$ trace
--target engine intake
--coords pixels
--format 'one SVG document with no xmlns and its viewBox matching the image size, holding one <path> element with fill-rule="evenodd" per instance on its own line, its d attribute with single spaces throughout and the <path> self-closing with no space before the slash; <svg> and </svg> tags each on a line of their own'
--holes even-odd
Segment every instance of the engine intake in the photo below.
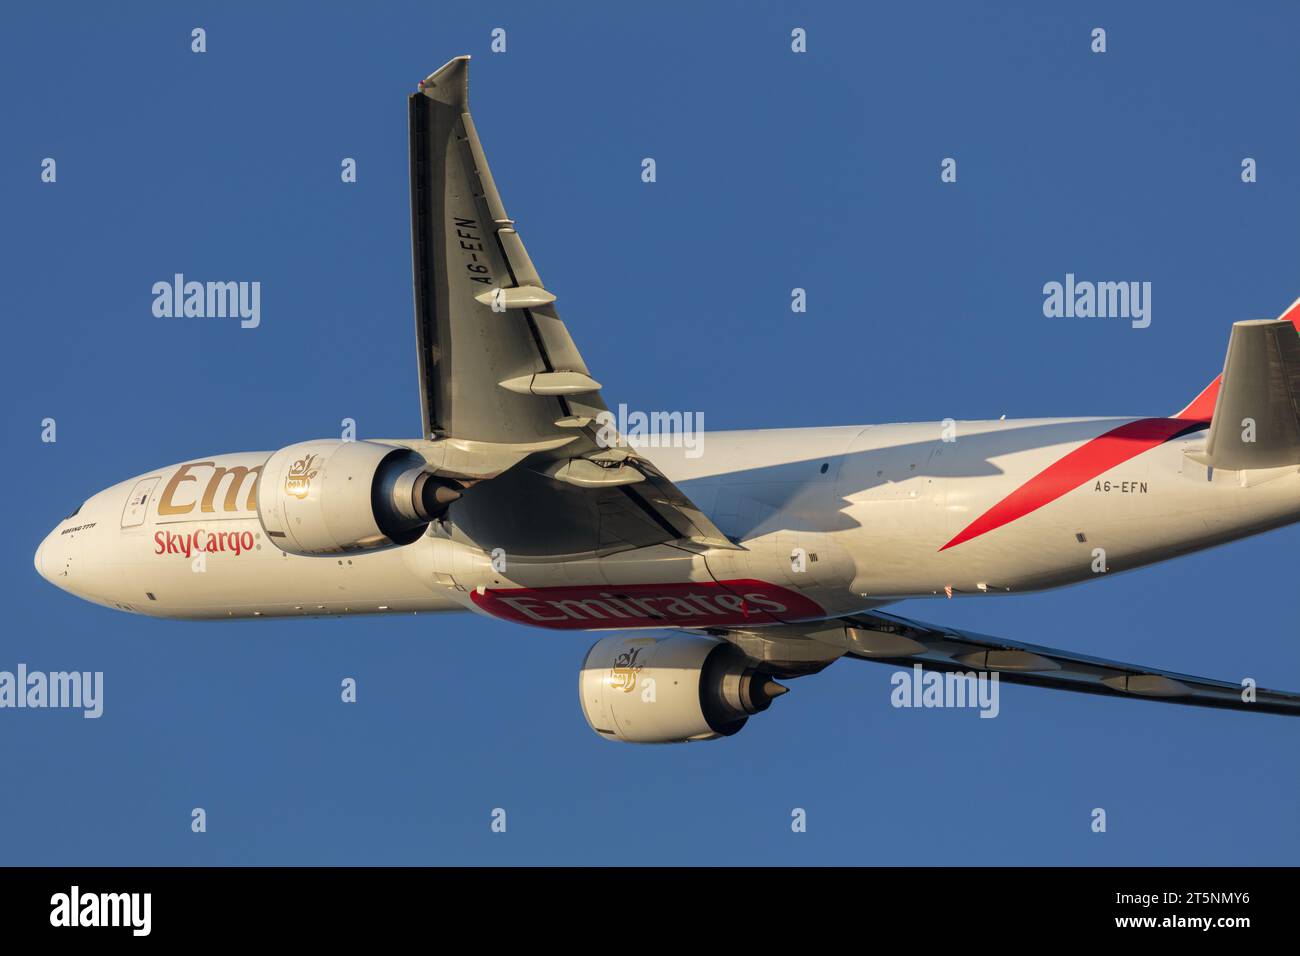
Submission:
<svg viewBox="0 0 1300 956">
<path fill-rule="evenodd" d="M 607 739 L 641 743 L 675 743 L 729 736 L 741 730 L 750 715 L 766 710 L 774 698 L 788 691 L 732 644 L 703 637 L 674 635 L 666 637 L 612 636 L 597 642 L 589 651 L 580 672 L 579 692 L 584 715 L 591 728 Z"/>
<path fill-rule="evenodd" d="M 301 555 L 320 555 L 372 550 L 413 543 L 461 494 L 459 487 L 432 474 L 423 458 L 409 449 L 367 441 L 319 440 L 294 444 L 275 452 L 262 468 L 257 495 L 259 520 L 269 539 L 283 551 Z"/>
</svg>

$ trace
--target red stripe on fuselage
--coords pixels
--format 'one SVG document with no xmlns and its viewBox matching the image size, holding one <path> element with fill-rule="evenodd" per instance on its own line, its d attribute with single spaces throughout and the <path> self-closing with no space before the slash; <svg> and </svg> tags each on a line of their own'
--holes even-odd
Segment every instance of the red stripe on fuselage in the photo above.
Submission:
<svg viewBox="0 0 1300 956">
<path fill-rule="evenodd" d="M 1185 409 L 1172 416 L 1177 419 L 1186 419 L 1209 422 L 1212 418 L 1222 381 L 1222 375 L 1218 375 Z"/>
<path fill-rule="evenodd" d="M 1086 482 L 1197 425 L 1195 421 L 1185 419 L 1148 418 L 1127 423 L 1092 439 L 1043 470 L 985 512 L 939 550 L 945 550 L 1000 527 L 1028 514 L 1066 494 Z"/>
</svg>

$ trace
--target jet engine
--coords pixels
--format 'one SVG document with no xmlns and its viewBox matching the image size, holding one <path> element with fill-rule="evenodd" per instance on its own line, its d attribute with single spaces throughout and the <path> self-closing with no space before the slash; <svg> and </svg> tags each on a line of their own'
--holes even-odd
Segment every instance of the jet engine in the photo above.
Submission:
<svg viewBox="0 0 1300 956">
<path fill-rule="evenodd" d="M 579 691 L 584 715 L 590 727 L 606 739 L 640 743 L 678 743 L 732 735 L 742 728 L 750 715 L 767 709 L 774 698 L 788 691 L 732 644 L 703 637 L 680 635 L 661 637 L 621 635 L 601 639 L 589 650 L 580 672 Z"/>
<path fill-rule="evenodd" d="M 462 494 L 459 485 L 434 475 L 422 457 L 406 448 L 365 441 L 318 440 L 294 444 L 275 452 L 262 468 L 257 491 L 258 517 L 270 541 L 282 550 L 296 555 L 322 555 L 379 549 L 411 543 Z"/>
</svg>

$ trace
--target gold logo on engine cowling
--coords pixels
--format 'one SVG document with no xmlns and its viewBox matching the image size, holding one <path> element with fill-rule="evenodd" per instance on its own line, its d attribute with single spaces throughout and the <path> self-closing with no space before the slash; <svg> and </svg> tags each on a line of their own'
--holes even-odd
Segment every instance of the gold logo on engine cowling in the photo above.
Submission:
<svg viewBox="0 0 1300 956">
<path fill-rule="evenodd" d="M 307 455 L 290 465 L 285 482 L 285 489 L 286 493 L 300 499 L 304 499 L 309 492 L 311 480 L 319 473 L 315 466 L 318 455 Z"/>
<path fill-rule="evenodd" d="M 637 647 L 616 657 L 610 673 L 610 686 L 630 694 L 636 687 L 638 673 L 644 665 L 638 663 L 638 658 L 642 648 Z"/>
</svg>

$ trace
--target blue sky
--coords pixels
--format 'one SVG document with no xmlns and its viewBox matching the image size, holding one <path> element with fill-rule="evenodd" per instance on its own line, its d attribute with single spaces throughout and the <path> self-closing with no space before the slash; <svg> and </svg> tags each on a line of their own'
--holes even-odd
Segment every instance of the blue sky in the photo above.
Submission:
<svg viewBox="0 0 1300 956">
<path fill-rule="evenodd" d="M 574 689 L 590 635 L 550 633 L 470 616 L 203 624 L 146 620 L 76 601 L 36 577 L 31 554 L 48 529 L 93 491 L 165 463 L 337 434 L 340 418 L 355 417 L 362 438 L 419 432 L 410 275 L 405 95 L 450 56 L 471 53 L 471 106 L 505 202 L 610 404 L 702 411 L 708 429 L 1053 415 L 1156 415 L 1177 411 L 1220 369 L 1231 321 L 1274 316 L 1300 293 L 1300 127 L 1294 122 L 1296 13 L 1285 5 L 958 3 L 893 5 L 700 3 L 607 8 L 593 4 L 26 4 L 8 10 L 0 47 L 7 131 L 0 157 L 8 346 L 1 352 L 8 545 L 0 554 L 0 666 L 105 671 L 105 713 L 0 711 L 0 864 L 544 863 L 1293 864 L 1300 849 L 1295 721 L 1003 687 L 1000 718 L 889 707 L 889 668 L 846 661 L 804 680 L 734 739 L 653 749 L 605 743 L 585 727 Z M 1165 565 L 1046 595 L 903 603 L 897 613 L 1093 654 L 1285 689 L 1300 689 L 1300 598 L 1294 584 L 1300 531 L 1287 529 Z M 149 288 L 174 273 L 262 282 L 262 326 L 154 318 Z M 1065 276 L 1152 282 L 1152 324 L 1043 317 L 1042 285 Z M 358 678 L 358 704 L 338 704 L 340 677 Z M 340 184 L 339 162 L 357 158 L 358 183 Z M 193 806 L 207 808 L 208 833 L 189 832 Z M 489 832 L 492 808 L 508 810 L 508 833 Z M 793 27 L 808 30 L 808 53 L 789 52 Z M 958 160 L 958 182 L 939 183 L 942 158 Z M 808 313 L 789 311 L 794 286 L 808 289 Z M 790 832 L 791 808 L 807 809 L 808 833 Z M 42 158 L 57 159 L 58 183 L 40 183 Z M 207 29 L 208 53 L 189 52 L 194 26 Z M 492 28 L 507 30 L 507 53 L 488 52 Z M 1090 53 L 1090 30 L 1107 29 L 1107 53 Z M 1089 812 L 1107 809 L 1108 833 L 1091 833 Z M 58 443 L 39 441 L 43 418 L 58 420 Z M 1242 158 L 1258 161 L 1258 183 L 1241 183 Z M 658 182 L 640 182 L 644 156 L 657 159 Z"/>
</svg>

